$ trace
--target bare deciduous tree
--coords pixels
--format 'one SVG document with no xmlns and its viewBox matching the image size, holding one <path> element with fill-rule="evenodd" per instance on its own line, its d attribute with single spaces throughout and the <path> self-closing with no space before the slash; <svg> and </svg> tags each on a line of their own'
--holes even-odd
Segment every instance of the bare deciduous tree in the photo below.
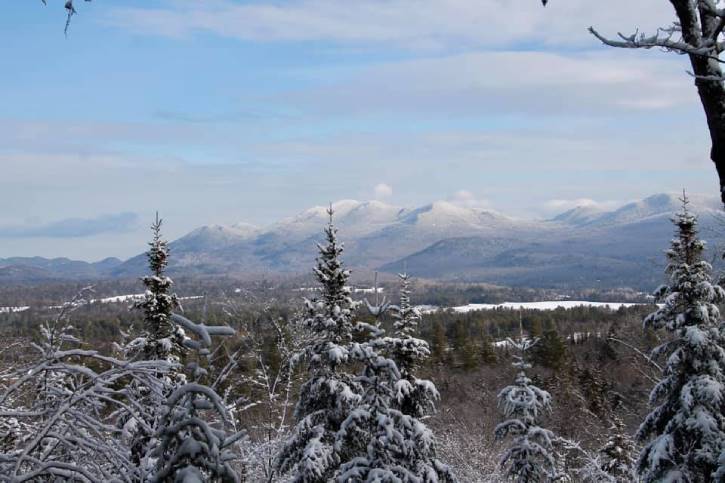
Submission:
<svg viewBox="0 0 725 483">
<path fill-rule="evenodd" d="M 608 46 L 632 49 L 656 49 L 688 56 L 692 69 L 690 73 L 693 77 L 707 120 L 711 142 L 711 159 L 714 163 L 719 177 L 721 200 L 725 203 L 725 81 L 723 75 L 720 56 L 725 46 L 725 36 L 723 32 L 725 25 L 725 0 L 669 0 L 674 10 L 675 17 L 671 25 L 658 28 L 653 34 L 645 34 L 637 31 L 630 35 L 619 34 L 616 39 L 606 37 L 592 27 L 588 29 L 595 37 Z M 541 0 L 545 6 L 548 0 Z"/>
</svg>

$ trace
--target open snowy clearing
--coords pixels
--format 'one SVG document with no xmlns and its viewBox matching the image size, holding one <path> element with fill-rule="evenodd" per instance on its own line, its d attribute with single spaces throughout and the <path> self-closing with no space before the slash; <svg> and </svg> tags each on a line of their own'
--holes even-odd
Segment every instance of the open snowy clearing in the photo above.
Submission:
<svg viewBox="0 0 725 483">
<path fill-rule="evenodd" d="M 87 303 L 100 303 L 104 304 L 109 303 L 113 303 L 134 302 L 143 300 L 146 295 L 142 293 L 140 294 L 131 294 L 115 296 L 98 299 L 90 299 Z M 5 313 L 14 313 L 26 311 L 30 309 L 30 306 L 21 306 L 13 307 L 7 306 L 9 307 L 0 307 L 0 314 Z M 188 296 L 184 297 L 179 297 L 180 301 L 194 300 L 203 298 L 203 296 Z M 59 305 L 54 306 L 49 306 L 41 307 L 44 309 L 58 309 L 63 307 Z"/>
<path fill-rule="evenodd" d="M 495 310 L 500 309 L 517 310 L 521 309 L 526 310 L 555 310 L 559 308 L 570 309 L 580 307 L 587 307 L 602 308 L 610 310 L 617 310 L 623 307 L 630 307 L 644 304 L 636 303 L 594 302 L 587 301 L 542 301 L 538 302 L 507 302 L 499 304 L 469 304 L 461 306 L 446 308 L 431 306 L 419 306 L 420 313 L 432 313 L 441 310 L 451 310 L 458 313 L 465 313 L 474 311 Z"/>
</svg>

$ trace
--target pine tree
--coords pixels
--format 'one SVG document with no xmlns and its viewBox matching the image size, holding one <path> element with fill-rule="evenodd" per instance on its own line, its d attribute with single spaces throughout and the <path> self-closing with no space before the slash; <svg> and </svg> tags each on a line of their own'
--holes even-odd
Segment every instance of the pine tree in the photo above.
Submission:
<svg viewBox="0 0 725 483">
<path fill-rule="evenodd" d="M 170 292 L 174 281 L 164 274 L 168 264 L 169 252 L 168 246 L 161 234 L 162 221 L 156 213 L 156 218 L 151 227 L 154 239 L 149 243 L 149 250 L 146 254 L 151 274 L 142 278 L 146 290 L 143 301 L 137 303 L 135 307 L 144 311 L 144 323 L 143 352 L 142 357 L 146 360 L 164 360 L 172 362 L 178 362 L 183 349 L 183 333 L 171 320 L 172 311 L 179 307 L 179 302 L 176 294 Z"/>
<path fill-rule="evenodd" d="M 353 324 L 352 319 L 355 306 L 348 287 L 349 271 L 344 269 L 340 257 L 344 249 L 337 239 L 336 229 L 333 224 L 333 210 L 330 206 L 328 225 L 325 230 L 326 244 L 318 244 L 319 254 L 314 272 L 322 288 L 321 299 L 305 300 L 307 315 L 303 322 L 313 336 L 313 341 L 305 350 L 303 355 L 308 367 L 309 379 L 301 386 L 299 398 L 295 411 L 297 422 L 292 434 L 281 451 L 277 461 L 280 472 L 292 472 L 292 481 L 300 483 L 327 481 L 334 476 L 343 458 L 335 448 L 336 435 L 352 408 L 359 403 L 361 390 L 357 381 L 346 369 L 346 365 L 351 359 L 350 351 L 352 340 Z"/>
<path fill-rule="evenodd" d="M 504 439 L 509 435 L 513 437 L 512 442 L 503 455 L 501 465 L 509 479 L 518 483 L 535 483 L 553 481 L 557 476 L 557 462 L 552 453 L 552 441 L 555 435 L 550 431 L 538 426 L 538 420 L 544 412 L 551 410 L 551 398 L 550 394 L 534 385 L 524 372 L 532 366 L 526 361 L 526 353 L 537 341 L 525 340 L 522 335 L 520 342 L 509 339 L 509 345 L 520 352 L 514 356 L 513 366 L 518 370 L 514 384 L 503 389 L 498 395 L 498 404 L 506 419 L 495 428 L 496 439 Z"/>
<path fill-rule="evenodd" d="M 711 266 L 701 258 L 705 244 L 697 237 L 697 218 L 688 211 L 688 199 L 683 195 L 683 207 L 673 220 L 677 228 L 677 235 L 667 253 L 669 283 L 656 290 L 656 300 L 664 305 L 644 319 L 644 328 L 665 329 L 672 338 L 656 348 L 652 355 L 666 357 L 662 379 L 656 384 L 650 395 L 650 403 L 656 406 L 639 428 L 638 437 L 648 442 L 641 453 L 638 463 L 639 472 L 645 482 L 665 481 L 702 482 L 715 481 L 718 459 L 725 443 L 725 364 L 724 333 L 717 304 L 725 300 L 725 290 L 712 282 Z"/>
</svg>

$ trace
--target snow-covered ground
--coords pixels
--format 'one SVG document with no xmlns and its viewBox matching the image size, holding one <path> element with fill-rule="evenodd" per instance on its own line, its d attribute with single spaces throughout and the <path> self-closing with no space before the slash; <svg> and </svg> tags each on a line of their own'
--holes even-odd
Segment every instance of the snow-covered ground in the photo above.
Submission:
<svg viewBox="0 0 725 483">
<path fill-rule="evenodd" d="M 465 313 L 474 311 L 504 309 L 515 310 L 523 309 L 540 310 L 555 310 L 559 308 L 568 309 L 579 307 L 589 307 L 602 308 L 612 310 L 617 310 L 622 307 L 630 307 L 642 304 L 632 303 L 598 302 L 584 301 L 573 301 L 568 300 L 564 301 L 517 302 L 507 302 L 499 304 L 471 304 L 449 308 L 451 310 L 458 313 Z M 418 309 L 423 313 L 432 313 L 438 310 L 447 310 L 448 308 L 444 308 L 432 306 L 419 306 Z"/>
<path fill-rule="evenodd" d="M 27 306 L 21 306 L 17 307 L 0 307 L 0 313 L 11 313 L 22 312 L 27 310 L 31 307 Z"/>
<path fill-rule="evenodd" d="M 145 294 L 141 293 L 142 294 L 133 294 L 121 295 L 97 299 L 93 299 L 89 300 L 89 303 L 118 303 L 139 301 L 144 299 Z M 0 307 L 0 314 L 5 313 L 13 313 L 22 312 L 30 309 L 30 306 L 20 306 L 16 307 Z M 184 297 L 179 297 L 180 301 L 194 300 L 203 298 L 203 296 L 188 296 Z M 59 309 L 64 306 L 56 305 L 58 306 L 49 306 L 41 307 L 44 309 Z"/>
<path fill-rule="evenodd" d="M 358 287 L 346 286 L 345 288 L 353 293 L 383 293 L 385 288 L 381 287 Z M 311 292 L 321 291 L 323 288 L 315 286 L 317 287 L 301 287 L 294 289 L 294 291 Z"/>
</svg>

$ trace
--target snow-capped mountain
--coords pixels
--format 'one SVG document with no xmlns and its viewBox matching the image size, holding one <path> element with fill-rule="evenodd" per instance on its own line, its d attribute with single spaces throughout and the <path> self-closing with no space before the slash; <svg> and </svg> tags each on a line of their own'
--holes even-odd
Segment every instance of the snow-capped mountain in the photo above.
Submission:
<svg viewBox="0 0 725 483">
<path fill-rule="evenodd" d="M 612 211 L 602 210 L 594 206 L 580 206 L 567 211 L 553 218 L 552 221 L 560 222 L 577 226 L 591 225 L 602 226 L 639 222 L 656 217 L 669 218 L 681 207 L 680 195 L 665 193 L 661 193 L 636 201 L 628 203 Z M 720 201 L 715 198 L 696 195 L 688 196 L 690 209 L 694 212 L 703 217 L 722 210 Z"/>
<path fill-rule="evenodd" d="M 545 221 L 520 220 L 494 211 L 461 206 L 441 200 L 412 210 L 376 201 L 345 200 L 333 203 L 334 221 L 346 249 L 344 259 L 348 266 L 356 270 L 400 271 L 404 266 L 415 276 L 454 280 L 481 281 L 513 285 L 553 286 L 558 285 L 617 285 L 650 286 L 660 281 L 665 250 L 674 230 L 669 219 L 681 205 L 677 194 L 658 194 L 609 211 L 590 206 L 576 207 Z M 181 274 L 251 276 L 261 273 L 299 274 L 311 271 L 316 254 L 315 243 L 321 240 L 328 220 L 327 206 L 316 206 L 263 228 L 241 223 L 203 226 L 171 243 L 171 272 Z M 70 273 L 76 278 L 106 275 L 137 276 L 145 272 L 146 257 L 141 254 L 123 263 L 99 264 L 89 268 L 77 266 Z M 725 228 L 717 229 L 719 218 L 712 215 L 721 210 L 718 199 L 692 196 L 691 210 L 700 215 L 703 237 L 713 243 Z M 6 273 L 17 273 L 7 268 Z"/>
</svg>

